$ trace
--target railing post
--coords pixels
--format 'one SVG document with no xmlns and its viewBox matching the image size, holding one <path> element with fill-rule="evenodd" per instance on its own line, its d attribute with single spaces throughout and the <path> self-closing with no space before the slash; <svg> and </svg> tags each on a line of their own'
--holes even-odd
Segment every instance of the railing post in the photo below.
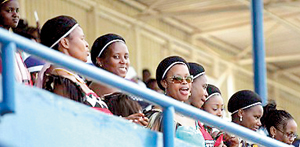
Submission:
<svg viewBox="0 0 300 147">
<path fill-rule="evenodd" d="M 14 112 L 15 104 L 15 64 L 14 55 L 16 48 L 16 47 L 15 43 L 4 43 L 2 49 L 2 86 L 3 96 L 2 101 L 0 104 L 0 114 L 3 115 L 6 113 L 9 113 Z"/>
<path fill-rule="evenodd" d="M 175 134 L 174 121 L 174 107 L 170 106 L 168 107 L 166 107 L 163 112 L 163 135 L 164 143 L 164 147 L 174 147 L 174 138 Z"/>
<path fill-rule="evenodd" d="M 266 75 L 265 54 L 264 42 L 263 21 L 263 1 L 261 0 L 251 0 L 251 9 L 252 29 L 253 35 L 252 33 L 253 47 L 253 62 L 254 78 L 255 92 L 256 92 L 260 95 L 262 99 L 263 105 L 267 104 L 267 92 Z"/>
</svg>

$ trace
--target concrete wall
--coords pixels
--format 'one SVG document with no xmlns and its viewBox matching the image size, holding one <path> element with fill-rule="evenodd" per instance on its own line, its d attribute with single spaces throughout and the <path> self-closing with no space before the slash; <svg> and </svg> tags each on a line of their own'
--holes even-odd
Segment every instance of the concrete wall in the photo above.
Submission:
<svg viewBox="0 0 300 147">
<path fill-rule="evenodd" d="M 43 90 L 18 84 L 16 90 L 15 109 L 15 113 L 7 114 L 0 117 L 0 146 L 27 147 L 65 147 L 69 146 L 76 147 L 90 147 L 94 146 L 117 147 L 125 146 L 136 147 L 151 147 L 162 146 L 162 134 L 154 132 L 121 118 L 109 115 L 110 116 L 81 104 L 58 96 Z M 176 139 L 175 146 L 189 146 L 188 144 Z"/>
</svg>

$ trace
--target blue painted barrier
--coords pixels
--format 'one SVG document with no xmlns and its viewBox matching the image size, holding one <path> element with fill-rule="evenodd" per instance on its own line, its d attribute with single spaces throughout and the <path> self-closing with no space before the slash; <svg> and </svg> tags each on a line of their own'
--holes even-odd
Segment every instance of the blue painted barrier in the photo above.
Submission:
<svg viewBox="0 0 300 147">
<path fill-rule="evenodd" d="M 220 129 L 226 132 L 234 134 L 241 137 L 259 144 L 269 147 L 288 147 L 288 145 L 268 137 L 258 134 L 253 131 L 236 124 L 229 122 L 227 122 L 220 118 L 203 111 L 191 106 L 180 102 L 164 95 L 153 91 L 149 89 L 141 87 L 134 83 L 126 80 L 109 72 L 87 64 L 83 62 L 68 56 L 39 44 L 33 42 L 29 40 L 15 34 L 9 33 L 5 29 L 0 29 L 0 41 L 3 43 L 11 42 L 15 43 L 17 47 L 26 52 L 52 62 L 59 65 L 67 68 L 75 72 L 79 73 L 92 79 L 112 86 L 126 92 L 130 93 L 159 105 L 168 111 L 163 114 L 171 115 L 173 107 L 177 112 L 193 118 L 202 122 Z M 166 145 L 174 145 L 172 143 L 174 135 L 169 141 L 168 138 L 164 137 Z M 165 137 L 169 135 L 173 134 L 172 129 L 169 129 L 170 132 L 163 131 Z M 168 127 L 168 125 L 164 124 L 164 128 Z M 171 119 L 174 117 L 170 116 L 167 118 Z M 174 120 L 168 120 L 169 123 Z"/>
<path fill-rule="evenodd" d="M 155 132 L 119 117 L 105 114 L 80 103 L 64 98 L 50 92 L 34 87 L 32 87 L 16 83 L 15 104 L 15 113 L 10 113 L 0 117 L 0 147 L 163 147 L 163 137 L 162 133 Z M 175 138 L 174 143 L 174 147 L 195 147 Z"/>
</svg>

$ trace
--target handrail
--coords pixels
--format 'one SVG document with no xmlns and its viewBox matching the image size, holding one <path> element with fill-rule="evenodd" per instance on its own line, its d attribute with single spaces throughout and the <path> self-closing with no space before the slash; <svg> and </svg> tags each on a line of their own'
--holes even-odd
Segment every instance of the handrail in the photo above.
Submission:
<svg viewBox="0 0 300 147">
<path fill-rule="evenodd" d="M 15 65 L 14 55 L 15 49 L 16 47 L 14 43 L 10 42 L 6 42 L 2 47 L 3 48 L 1 56 L 2 58 L 2 62 L 3 72 L 2 74 L 4 78 L 2 78 L 3 84 L 2 83 L 3 91 L 3 98 L 1 103 L 0 104 L 0 115 L 3 115 L 7 113 L 14 112 L 14 108 L 15 88 L 15 84 L 14 80 L 15 78 L 15 74 L 13 74 L 15 70 L 15 68 L 11 68 Z"/>
<path fill-rule="evenodd" d="M 149 89 L 141 87 L 134 83 L 124 79 L 111 73 L 91 65 L 89 65 L 81 61 L 65 55 L 59 52 L 49 48 L 37 43 L 33 43 L 33 42 L 18 35 L 9 32 L 3 29 L 0 29 L 0 42 L 5 43 L 11 42 L 16 44 L 17 48 L 22 50 L 28 53 L 39 57 L 64 67 L 88 77 L 99 82 L 101 82 L 122 90 L 157 104 L 161 106 L 168 111 L 166 115 L 174 114 L 173 113 L 172 109 L 180 113 L 193 118 L 207 124 L 215 127 L 226 132 L 231 133 L 264 146 L 271 147 L 288 147 L 288 145 L 268 137 L 259 134 L 249 129 L 243 127 L 234 123 L 225 121 L 222 119 L 206 112 L 191 106 L 178 101 Z M 164 139 L 168 139 L 166 136 L 173 134 L 172 136 L 174 137 L 174 132 L 168 132 L 164 131 Z M 172 146 L 174 138 L 170 139 L 172 140 L 165 140 L 163 141 Z M 172 116 L 170 116 L 166 122 L 171 122 Z M 163 126 L 165 129 L 169 125 Z M 169 117 L 164 117 L 165 120 Z"/>
</svg>

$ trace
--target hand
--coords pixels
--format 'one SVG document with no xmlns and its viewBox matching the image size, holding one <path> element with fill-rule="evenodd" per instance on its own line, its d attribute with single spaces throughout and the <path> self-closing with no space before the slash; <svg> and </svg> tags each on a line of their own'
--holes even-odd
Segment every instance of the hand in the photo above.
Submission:
<svg viewBox="0 0 300 147">
<path fill-rule="evenodd" d="M 225 133 L 223 138 L 225 143 L 228 147 L 238 147 L 239 145 L 239 139 L 233 135 L 232 135 Z"/>
<path fill-rule="evenodd" d="M 148 124 L 149 119 L 146 117 L 145 116 L 143 113 L 137 113 L 130 115 L 127 117 L 123 117 L 126 119 L 142 126 L 147 126 Z"/>
</svg>

